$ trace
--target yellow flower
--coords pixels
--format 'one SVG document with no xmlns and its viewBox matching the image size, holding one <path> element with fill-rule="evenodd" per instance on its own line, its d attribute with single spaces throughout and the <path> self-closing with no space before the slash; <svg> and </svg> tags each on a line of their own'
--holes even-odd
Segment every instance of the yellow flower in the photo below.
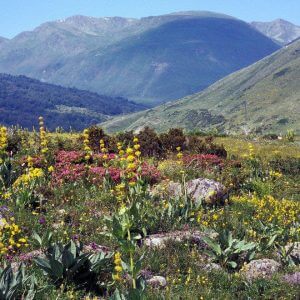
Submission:
<svg viewBox="0 0 300 300">
<path fill-rule="evenodd" d="M 48 172 L 52 173 L 54 171 L 54 167 L 53 166 L 49 166 L 51 167 L 48 167 Z"/>
<path fill-rule="evenodd" d="M 134 163 L 130 163 L 127 165 L 127 169 L 130 170 L 134 170 L 136 168 L 136 164 Z"/>
<path fill-rule="evenodd" d="M 130 181 L 129 183 L 129 187 L 130 186 L 132 187 L 136 185 L 136 182 L 134 181 Z"/>
<path fill-rule="evenodd" d="M 133 154 L 134 150 L 133 152 L 133 149 L 129 147 L 129 148 L 126 149 L 126 152 L 128 155 Z"/>
<path fill-rule="evenodd" d="M 177 155 L 177 158 L 180 159 L 184 156 L 183 155 L 180 151 Z"/>
<path fill-rule="evenodd" d="M 132 155 L 129 155 L 127 158 L 128 163 L 129 162 L 133 162 L 135 159 L 136 158 Z"/>
</svg>

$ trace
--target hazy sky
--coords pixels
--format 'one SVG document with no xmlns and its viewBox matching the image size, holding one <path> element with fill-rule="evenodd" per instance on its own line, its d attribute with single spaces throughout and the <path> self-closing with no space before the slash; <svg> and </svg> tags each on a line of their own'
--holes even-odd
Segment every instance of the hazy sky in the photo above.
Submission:
<svg viewBox="0 0 300 300">
<path fill-rule="evenodd" d="M 300 0 L 0 0 L 1 7 L 0 14 L 0 36 L 8 37 L 10 38 L 25 30 L 30 30 L 42 23 L 47 21 L 59 19 L 78 14 L 97 17 L 106 16 L 140 17 L 152 15 L 156 15 L 185 10 L 208 10 L 228 14 L 237 17 L 246 21 L 258 20 L 259 21 L 269 21 L 278 18 L 282 18 L 300 25 Z"/>
</svg>

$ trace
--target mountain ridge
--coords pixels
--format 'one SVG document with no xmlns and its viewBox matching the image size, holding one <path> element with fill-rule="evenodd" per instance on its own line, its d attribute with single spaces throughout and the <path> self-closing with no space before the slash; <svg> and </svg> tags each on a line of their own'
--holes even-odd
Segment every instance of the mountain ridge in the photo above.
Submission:
<svg viewBox="0 0 300 300">
<path fill-rule="evenodd" d="M 54 84 L 58 83 L 67 87 L 75 87 L 113 96 L 120 96 L 144 103 L 154 105 L 190 94 L 205 88 L 219 79 L 277 50 L 279 46 L 246 23 L 233 17 L 207 12 L 181 12 L 173 14 L 135 19 L 114 18 L 100 19 L 77 16 L 54 22 L 44 23 L 33 31 L 21 33 L 0 48 L 0 71 L 16 75 L 24 75 Z M 100 28 L 101 34 L 94 34 Z"/>
</svg>

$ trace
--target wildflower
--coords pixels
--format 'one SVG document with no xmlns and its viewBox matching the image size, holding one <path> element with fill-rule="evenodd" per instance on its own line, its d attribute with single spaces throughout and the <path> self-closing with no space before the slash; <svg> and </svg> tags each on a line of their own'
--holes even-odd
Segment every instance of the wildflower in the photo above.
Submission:
<svg viewBox="0 0 300 300">
<path fill-rule="evenodd" d="M 136 184 L 136 182 L 134 181 L 130 181 L 129 184 L 129 186 L 134 187 Z"/>
<path fill-rule="evenodd" d="M 39 117 L 40 133 L 40 140 L 41 150 L 42 154 L 46 154 L 48 151 L 49 150 L 47 146 L 48 145 L 48 141 L 46 136 L 46 132 L 44 126 L 44 122 L 43 117 Z"/>
<path fill-rule="evenodd" d="M 129 155 L 134 153 L 132 152 L 134 152 L 132 148 L 128 147 L 126 150 L 126 153 Z"/>
<path fill-rule="evenodd" d="M 5 151 L 7 146 L 8 140 L 7 132 L 7 128 L 5 127 L 0 127 L 0 151 Z"/>
<path fill-rule="evenodd" d="M 132 155 L 128 155 L 127 160 L 129 162 L 133 162 L 135 159 L 136 158 Z"/>
<path fill-rule="evenodd" d="M 134 163 L 130 163 L 127 165 L 127 169 L 130 170 L 134 170 L 136 168 L 136 164 Z"/>
<path fill-rule="evenodd" d="M 115 267 L 114 268 L 115 272 L 112 276 L 115 281 L 120 281 L 121 279 L 121 277 L 120 276 L 123 270 L 122 265 L 121 256 L 120 252 L 116 252 L 114 256 L 114 263 Z"/>
<path fill-rule="evenodd" d="M 48 168 L 48 172 L 50 173 L 54 172 L 54 168 L 55 167 L 51 166 L 49 167 Z"/>
</svg>

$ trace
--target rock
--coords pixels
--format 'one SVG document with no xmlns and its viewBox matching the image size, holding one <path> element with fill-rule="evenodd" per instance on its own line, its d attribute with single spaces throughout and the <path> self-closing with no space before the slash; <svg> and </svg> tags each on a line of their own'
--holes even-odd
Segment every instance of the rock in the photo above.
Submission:
<svg viewBox="0 0 300 300">
<path fill-rule="evenodd" d="M 245 266 L 244 266 L 240 272 L 242 276 L 243 276 L 249 281 L 251 281 L 257 278 L 261 277 L 265 278 L 269 278 L 275 273 L 279 271 L 280 265 L 279 263 L 272 259 L 257 259 L 259 260 L 254 260 Z"/>
<path fill-rule="evenodd" d="M 215 263 L 211 263 L 211 262 L 203 266 L 202 270 L 209 271 L 207 272 L 216 271 L 222 270 L 221 266 Z"/>
<path fill-rule="evenodd" d="M 166 246 L 167 242 L 171 241 L 180 242 L 188 240 L 205 248 L 206 244 L 204 242 L 202 238 L 205 234 L 199 231 L 189 231 L 185 230 L 187 231 L 176 231 L 167 233 L 155 234 L 149 236 L 144 239 L 144 245 L 151 247 L 163 248 Z"/>
<path fill-rule="evenodd" d="M 293 248 L 291 252 L 290 255 L 294 257 L 298 260 L 300 260 L 300 242 L 296 242 L 294 243 L 290 243 L 285 246 L 286 251 L 290 250 L 291 248 L 292 246 Z"/>
<path fill-rule="evenodd" d="M 296 272 L 292 274 L 287 274 L 282 277 L 282 280 L 288 283 L 288 284 L 299 285 L 300 285 L 300 272 Z"/>
<path fill-rule="evenodd" d="M 147 280 L 146 281 L 147 285 L 148 284 L 152 287 L 158 288 L 159 287 L 165 287 L 167 284 L 166 278 L 162 276 L 153 276 L 153 277 Z"/>
<path fill-rule="evenodd" d="M 227 199 L 228 195 L 225 186 L 218 182 L 213 180 L 207 179 L 199 178 L 187 182 L 186 187 L 187 185 L 187 193 L 196 203 L 197 204 L 201 204 L 199 203 L 204 202 L 208 204 L 215 204 L 224 202 Z"/>
<path fill-rule="evenodd" d="M 170 195 L 171 196 L 176 198 L 177 197 L 181 197 L 183 194 L 182 187 L 181 183 L 171 182 L 173 181 L 169 182 L 168 187 L 168 191 Z"/>
<path fill-rule="evenodd" d="M 191 197 L 197 204 L 204 202 L 208 204 L 215 204 L 224 202 L 228 196 L 225 186 L 218 182 L 213 180 L 202 178 L 191 180 L 186 183 L 187 195 Z M 181 183 L 173 182 L 169 182 L 167 185 L 167 191 L 171 197 L 182 197 L 184 194 L 183 188 Z M 157 195 L 157 190 L 156 193 Z"/>
</svg>

